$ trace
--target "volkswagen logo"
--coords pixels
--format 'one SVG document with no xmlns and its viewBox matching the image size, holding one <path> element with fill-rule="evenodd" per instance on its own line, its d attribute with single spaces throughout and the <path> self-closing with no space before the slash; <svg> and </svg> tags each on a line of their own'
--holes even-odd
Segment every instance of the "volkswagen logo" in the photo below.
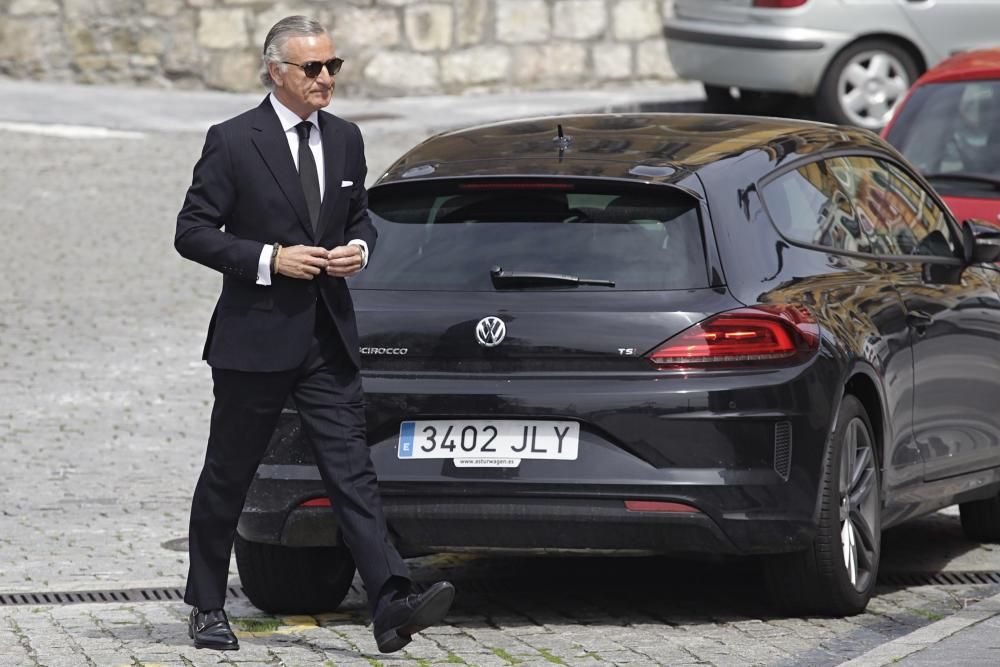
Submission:
<svg viewBox="0 0 1000 667">
<path fill-rule="evenodd" d="M 479 344 L 485 347 L 494 347 L 500 344 L 504 340 L 506 333 L 505 323 L 497 317 L 493 316 L 489 316 L 480 320 L 477 325 L 475 330 L 476 338 Z"/>
</svg>

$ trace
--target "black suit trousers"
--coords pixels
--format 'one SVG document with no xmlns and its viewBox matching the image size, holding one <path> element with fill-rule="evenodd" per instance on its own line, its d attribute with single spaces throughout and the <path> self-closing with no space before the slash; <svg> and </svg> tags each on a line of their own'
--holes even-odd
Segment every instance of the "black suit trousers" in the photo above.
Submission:
<svg viewBox="0 0 1000 667">
<path fill-rule="evenodd" d="M 190 566 L 184 601 L 203 610 L 224 607 L 230 558 L 238 521 L 252 478 L 266 450 L 288 395 L 292 395 L 333 507 L 341 534 L 354 558 L 372 605 L 390 577 L 408 578 L 408 569 L 389 539 L 365 432 L 364 398 L 360 374 L 349 360 L 325 307 L 319 305 L 316 329 L 307 358 L 296 370 L 273 372 L 253 372 L 213 369 L 215 399 L 205 462 L 193 496 L 189 533 Z"/>
</svg>

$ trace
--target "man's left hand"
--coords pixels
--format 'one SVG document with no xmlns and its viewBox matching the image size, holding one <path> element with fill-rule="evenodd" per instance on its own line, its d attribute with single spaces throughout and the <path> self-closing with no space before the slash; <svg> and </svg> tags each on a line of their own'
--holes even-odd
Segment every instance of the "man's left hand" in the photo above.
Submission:
<svg viewBox="0 0 1000 667">
<path fill-rule="evenodd" d="M 350 245 L 338 246 L 328 251 L 328 260 L 327 271 L 328 275 L 335 277 L 345 277 L 353 275 L 360 271 L 362 267 L 362 248 L 356 244 L 348 244 Z"/>
</svg>

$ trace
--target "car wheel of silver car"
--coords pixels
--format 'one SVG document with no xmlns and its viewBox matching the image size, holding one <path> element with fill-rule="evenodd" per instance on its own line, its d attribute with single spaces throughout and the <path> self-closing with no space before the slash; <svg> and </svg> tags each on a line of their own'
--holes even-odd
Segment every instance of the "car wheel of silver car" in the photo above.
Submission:
<svg viewBox="0 0 1000 667">
<path fill-rule="evenodd" d="M 253 606 L 270 613 L 293 614 L 312 614 L 335 611 L 349 591 L 355 572 L 355 564 L 347 547 L 289 547 L 248 541 L 237 534 L 235 541 L 235 553 L 240 579 L 245 593 Z"/>
<path fill-rule="evenodd" d="M 819 87 L 817 100 L 818 114 L 834 123 L 853 125 L 877 131 L 887 124 L 895 107 L 903 98 L 920 73 L 914 59 L 903 47 L 891 42 L 877 40 L 863 40 L 851 45 L 835 57 L 829 66 Z"/>
<path fill-rule="evenodd" d="M 765 562 L 768 587 L 775 602 L 783 611 L 791 613 L 813 613 L 836 616 L 851 615 L 862 612 L 870 600 L 876 581 L 881 549 L 881 501 L 879 469 L 875 441 L 868 416 L 862 404 L 853 395 L 846 395 L 841 404 L 836 427 L 829 441 L 823 470 L 818 531 L 811 547 L 803 551 L 769 557 Z"/>
</svg>

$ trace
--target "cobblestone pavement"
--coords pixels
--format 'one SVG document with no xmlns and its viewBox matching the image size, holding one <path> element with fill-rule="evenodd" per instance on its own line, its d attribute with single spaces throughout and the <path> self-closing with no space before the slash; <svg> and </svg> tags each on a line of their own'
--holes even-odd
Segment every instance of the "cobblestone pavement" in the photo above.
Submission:
<svg viewBox="0 0 1000 667">
<path fill-rule="evenodd" d="M 187 567 L 183 546 L 189 501 L 203 452 L 211 395 L 210 374 L 198 356 L 220 278 L 178 257 L 172 247 L 173 223 L 203 138 L 195 133 L 152 133 L 132 138 L 73 139 L 0 130 L 0 234 L 4 275 L 0 291 L 0 594 L 10 593 L 182 586 Z M 658 559 L 494 559 L 438 556 L 413 562 L 416 578 L 427 582 L 443 575 L 456 581 L 460 594 L 447 626 L 431 630 L 396 657 L 377 655 L 357 590 L 339 613 L 315 617 L 267 617 L 239 599 L 228 606 L 243 634 L 243 650 L 223 655 L 190 649 L 183 622 L 187 607 L 178 602 L 0 606 L 0 666 L 151 665 L 423 665 L 450 663 L 484 665 L 834 665 L 996 592 L 994 586 L 881 588 L 867 613 L 850 619 L 789 619 L 770 616 L 753 562 L 697 563 Z M 886 564 L 893 569 L 998 569 L 996 552 L 963 541 L 954 514 L 938 516 L 887 535 Z M 366 129 L 373 174 L 421 137 Z M 923 553 L 934 544 L 932 562 L 914 560 L 917 544 Z"/>
<path fill-rule="evenodd" d="M 994 587 L 925 587 L 881 591 L 864 615 L 846 619 L 793 619 L 770 616 L 752 568 L 740 563 L 726 567 L 647 559 L 639 561 L 481 560 L 454 558 L 444 564 L 431 559 L 414 568 L 420 580 L 443 573 L 458 583 L 459 597 L 446 626 L 430 629 L 397 655 L 378 655 L 365 616 L 363 598 L 354 591 L 338 613 L 297 617 L 264 615 L 242 600 L 229 600 L 228 609 L 241 638 L 241 651 L 221 654 L 193 649 L 184 629 L 186 606 L 181 603 L 96 604 L 0 607 L 0 665 L 69 666 L 265 664 L 272 665 L 425 665 L 453 663 L 488 667 L 512 665 L 835 665 L 951 613 L 998 589 Z"/>
</svg>

